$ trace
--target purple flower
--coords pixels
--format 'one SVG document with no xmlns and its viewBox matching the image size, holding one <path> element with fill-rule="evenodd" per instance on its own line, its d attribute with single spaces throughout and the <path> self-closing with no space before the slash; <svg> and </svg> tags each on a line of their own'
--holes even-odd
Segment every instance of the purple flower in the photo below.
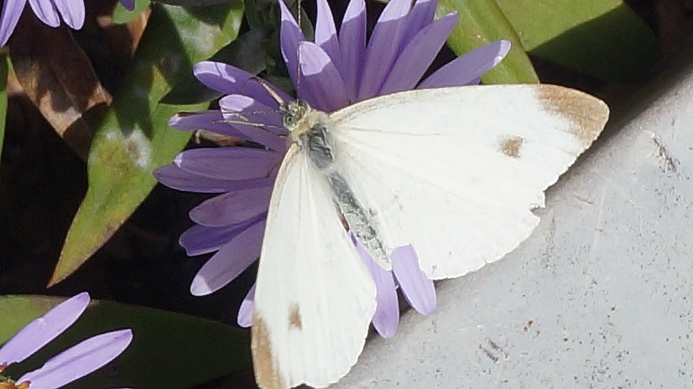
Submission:
<svg viewBox="0 0 693 389">
<path fill-rule="evenodd" d="M 43 23 L 51 27 L 59 27 L 62 18 L 69 27 L 77 30 L 81 29 L 83 25 L 85 17 L 85 9 L 83 0 L 28 0 L 33 12 Z M 2 7 L 2 12 L 0 16 L 0 46 L 4 46 L 13 32 L 24 9 L 27 0 L 4 0 Z M 130 10 L 134 9 L 134 0 L 120 0 L 125 7 Z"/>
<path fill-rule="evenodd" d="M 260 253 L 271 189 L 286 148 L 286 133 L 275 101 L 253 75 L 226 64 L 204 61 L 194 66 L 196 78 L 209 87 L 226 94 L 219 102 L 221 110 L 175 116 L 169 122 L 172 127 L 181 130 L 203 129 L 264 144 L 268 149 L 234 148 L 200 149 L 184 151 L 177 156 L 173 164 L 158 169 L 154 175 L 163 184 L 179 190 L 222 194 L 200 204 L 190 212 L 190 218 L 198 224 L 182 234 L 179 241 L 190 256 L 217 251 L 200 270 L 192 282 L 191 294 L 206 295 L 219 289 L 234 279 L 257 259 Z M 280 0 L 281 16 L 280 38 L 283 57 L 299 97 L 318 109 L 331 113 L 353 103 L 380 95 L 416 88 L 430 88 L 476 84 L 484 73 L 496 65 L 508 52 L 510 45 L 508 41 L 498 41 L 482 47 L 456 59 L 421 82 L 422 77 L 451 32 L 458 17 L 454 12 L 433 22 L 436 0 L 419 0 L 412 8 L 409 0 L 391 0 L 382 13 L 367 44 L 366 39 L 366 17 L 364 0 L 351 0 L 338 33 L 327 0 L 318 0 L 314 42 L 308 42 L 285 5 Z M 423 314 L 430 314 L 436 306 L 434 285 L 420 269 L 414 248 L 410 246 L 396 248 L 391 255 L 393 271 L 384 271 L 357 243 L 357 248 L 373 275 L 377 288 L 377 310 L 373 319 L 374 326 L 383 337 L 391 337 L 396 332 L 399 316 L 396 286 L 400 288 L 411 306 Z M 253 286 L 240 307 L 238 318 L 239 326 L 252 325 Z M 285 100 L 291 99 L 286 94 L 269 85 Z"/>
<path fill-rule="evenodd" d="M 95 336 L 86 340 L 48 360 L 41 368 L 25 374 L 14 381 L 1 375 L 3 370 L 10 365 L 24 360 L 54 339 L 73 324 L 83 313 L 90 301 L 90 297 L 87 292 L 83 292 L 59 304 L 43 316 L 31 322 L 0 348 L 0 388 L 7 389 L 57 389 L 88 374 L 110 362 L 123 352 L 128 346 L 132 339 L 132 331 L 128 329 L 110 332 Z"/>
</svg>

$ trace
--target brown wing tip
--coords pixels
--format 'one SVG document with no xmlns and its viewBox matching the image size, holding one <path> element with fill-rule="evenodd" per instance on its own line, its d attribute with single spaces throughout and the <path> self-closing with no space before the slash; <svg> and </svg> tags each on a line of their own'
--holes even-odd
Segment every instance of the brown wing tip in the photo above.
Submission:
<svg viewBox="0 0 693 389">
<path fill-rule="evenodd" d="M 585 148 L 589 147 L 594 140 L 596 140 L 603 129 L 609 117 L 609 108 L 602 100 L 583 92 L 574 89 L 553 85 L 541 85 L 538 89 L 538 98 L 546 110 L 569 120 L 571 124 L 570 132 L 577 137 Z"/>
<path fill-rule="evenodd" d="M 288 387 L 284 382 L 279 373 L 277 364 L 272 351 L 272 346 L 269 337 L 269 332 L 266 324 L 261 316 L 255 311 L 253 317 L 253 324 L 251 330 L 251 347 L 256 381 L 261 388 L 266 389 L 287 389 Z"/>
</svg>

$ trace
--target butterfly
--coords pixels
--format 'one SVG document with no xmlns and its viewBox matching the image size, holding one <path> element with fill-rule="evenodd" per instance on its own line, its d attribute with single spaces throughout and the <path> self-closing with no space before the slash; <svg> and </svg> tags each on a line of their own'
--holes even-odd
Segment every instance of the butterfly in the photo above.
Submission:
<svg viewBox="0 0 693 389">
<path fill-rule="evenodd" d="M 293 101 L 283 105 L 285 127 L 289 130 L 290 146 L 280 166 L 271 197 L 256 284 L 252 332 L 252 350 L 257 382 L 263 388 L 288 388 L 303 384 L 321 389 L 343 377 L 356 362 L 363 347 L 376 306 L 376 288 L 371 275 L 352 242 L 352 235 L 386 271 L 391 267 L 389 256 L 396 247 L 413 245 L 421 269 L 432 280 L 462 276 L 504 256 L 528 237 L 540 220 L 531 210 L 544 205 L 544 192 L 600 134 L 610 114 L 605 102 L 582 92 L 554 85 L 487 85 L 413 90 L 373 98 L 328 114 L 311 108 L 305 102 Z"/>
</svg>

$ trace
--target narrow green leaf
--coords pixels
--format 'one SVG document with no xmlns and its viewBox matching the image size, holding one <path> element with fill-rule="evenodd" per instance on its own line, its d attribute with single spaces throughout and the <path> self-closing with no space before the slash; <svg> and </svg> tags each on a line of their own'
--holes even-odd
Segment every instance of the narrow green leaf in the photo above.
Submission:
<svg viewBox="0 0 693 389">
<path fill-rule="evenodd" d="M 111 331 L 127 328 L 132 329 L 135 338 L 127 350 L 116 360 L 117 374 L 113 374 L 113 370 L 102 369 L 66 387 L 71 389 L 85 388 L 129 387 L 155 389 L 184 389 L 251 367 L 249 340 L 247 331 L 205 319 L 143 307 L 131 306 L 103 301 L 93 301 L 81 318 L 62 335 L 26 361 L 7 370 L 16 376 L 20 373 L 38 368 L 49 358 L 89 337 Z M 43 296 L 0 296 L 0 344 L 7 340 L 26 324 L 62 301 L 58 298 Z"/>
<path fill-rule="evenodd" d="M 460 55 L 494 41 L 504 39 L 511 41 L 512 47 L 505 59 L 497 66 L 482 77 L 482 81 L 489 84 L 514 83 L 538 83 L 538 78 L 529 59 L 523 50 L 520 41 L 512 27 L 494 0 L 439 0 L 437 14 L 441 16 L 456 10 L 459 16 L 459 21 L 448 40 L 448 45 L 456 54 Z"/>
<path fill-rule="evenodd" d="M 506 16 L 520 36 L 523 46 L 530 54 L 600 79 L 616 82 L 641 82 L 661 55 L 657 38 L 645 23 L 621 0 L 587 0 L 575 1 L 553 0 L 496 0 Z"/>
<path fill-rule="evenodd" d="M 135 9 L 131 11 L 126 9 L 120 2 L 118 2 L 113 14 L 113 23 L 118 24 L 123 24 L 128 23 L 135 18 L 142 12 L 150 5 L 150 0 L 135 0 Z"/>
<path fill-rule="evenodd" d="M 161 98 L 169 92 L 179 80 L 191 72 L 193 64 L 208 57 L 235 38 L 242 18 L 243 4 L 241 0 L 235 0 L 229 3 L 206 7 L 187 9 L 174 6 L 155 5 L 146 30 L 123 86 L 94 138 L 88 161 L 89 188 L 70 228 L 57 266 L 49 285 L 56 284 L 73 272 L 110 238 L 146 197 L 156 183 L 152 175 L 153 170 L 167 163 L 184 147 L 190 134 L 172 130 L 167 123 L 168 119 L 178 111 L 204 109 L 206 104 L 182 106 L 160 104 Z"/>
<path fill-rule="evenodd" d="M 270 32 L 267 28 L 257 28 L 248 31 L 241 35 L 236 39 L 213 55 L 209 60 L 229 64 L 253 74 L 257 74 L 266 69 L 266 53 L 263 45 Z M 197 80 L 191 72 L 179 81 L 175 88 L 162 98 L 161 102 L 167 104 L 192 104 L 210 101 L 221 96 L 221 92 L 213 90 L 209 88 Z"/>
</svg>

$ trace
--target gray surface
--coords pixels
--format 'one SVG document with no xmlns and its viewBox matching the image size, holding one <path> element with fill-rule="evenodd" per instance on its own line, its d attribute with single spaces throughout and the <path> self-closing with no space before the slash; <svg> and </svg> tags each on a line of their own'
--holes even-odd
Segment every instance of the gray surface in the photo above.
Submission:
<svg viewBox="0 0 693 389">
<path fill-rule="evenodd" d="M 403 316 L 400 329 L 394 339 L 386 340 L 376 337 L 370 339 L 356 367 L 335 388 L 693 388 L 693 242 L 693 67 L 674 75 L 675 82 L 661 87 L 665 94 L 639 110 L 643 112 L 621 127 L 615 134 L 594 148 L 548 192 L 546 208 L 537 212 L 543 218 L 539 227 L 521 247 L 501 260 L 463 278 L 438 283 L 439 309 L 428 318 L 409 310 Z"/>
</svg>

